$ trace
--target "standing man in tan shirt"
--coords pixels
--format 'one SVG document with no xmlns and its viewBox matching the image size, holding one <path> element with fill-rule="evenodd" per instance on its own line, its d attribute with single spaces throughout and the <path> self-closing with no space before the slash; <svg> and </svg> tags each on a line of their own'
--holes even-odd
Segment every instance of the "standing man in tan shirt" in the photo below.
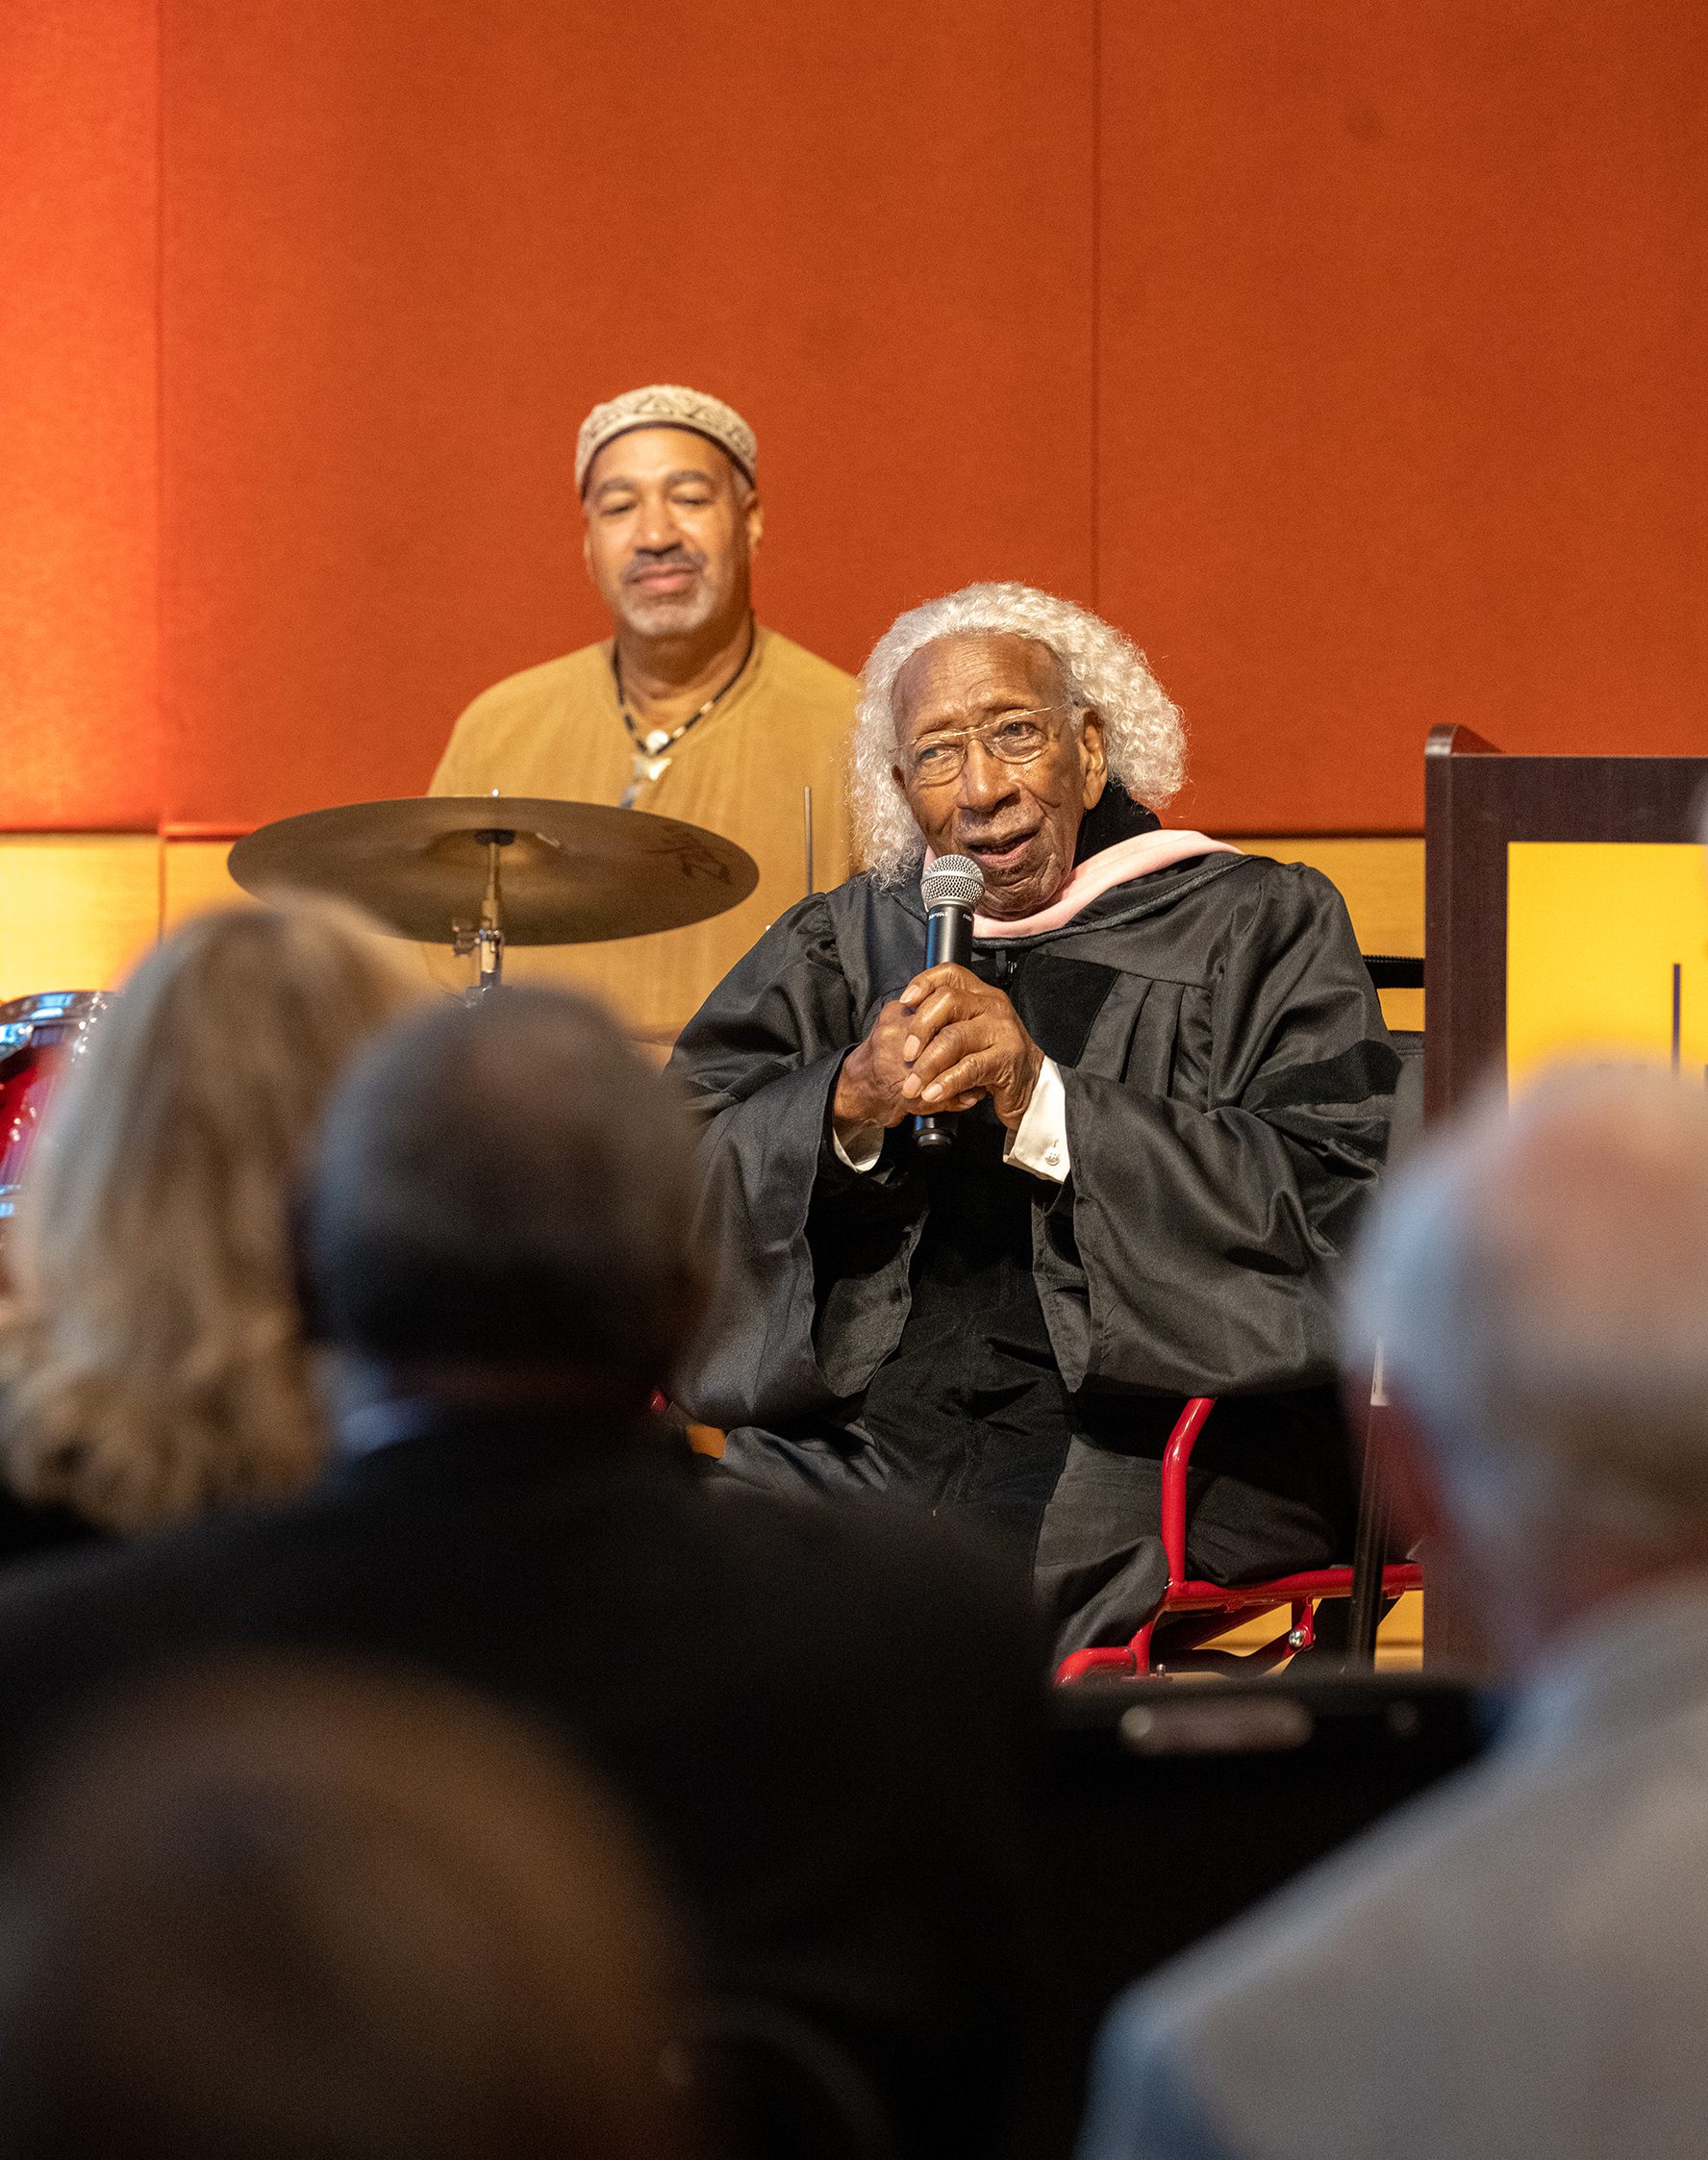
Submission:
<svg viewBox="0 0 1708 2160">
<path fill-rule="evenodd" d="M 576 461 L 588 570 L 613 615 L 614 638 L 511 676 L 478 697 L 460 717 L 431 786 L 433 793 L 535 795 L 633 807 L 687 820 L 737 841 L 759 864 L 760 885 L 744 903 L 709 922 L 639 939 L 507 952 L 507 974 L 569 980 L 605 997 L 634 1030 L 670 1040 L 732 966 L 808 888 L 802 790 L 812 788 L 815 887 L 828 891 L 851 871 L 843 768 L 858 686 L 850 676 L 755 621 L 751 599 L 751 558 L 762 532 L 754 433 L 728 405 L 688 388 L 659 384 L 596 406 L 579 431 Z"/>
</svg>

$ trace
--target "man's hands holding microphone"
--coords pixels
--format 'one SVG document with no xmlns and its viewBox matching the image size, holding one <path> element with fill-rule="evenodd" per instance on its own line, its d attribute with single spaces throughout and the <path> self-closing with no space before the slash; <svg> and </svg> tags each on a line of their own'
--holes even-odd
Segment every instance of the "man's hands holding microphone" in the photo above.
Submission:
<svg viewBox="0 0 1708 2160">
<path fill-rule="evenodd" d="M 964 1112 L 988 1094 L 1008 1132 L 1019 1129 L 1044 1059 L 1007 996 L 959 965 L 948 963 L 925 969 L 879 1012 L 866 1039 L 843 1059 L 833 1100 L 833 1118 L 841 1141 L 873 1127 L 892 1128 L 913 1114 Z"/>
</svg>

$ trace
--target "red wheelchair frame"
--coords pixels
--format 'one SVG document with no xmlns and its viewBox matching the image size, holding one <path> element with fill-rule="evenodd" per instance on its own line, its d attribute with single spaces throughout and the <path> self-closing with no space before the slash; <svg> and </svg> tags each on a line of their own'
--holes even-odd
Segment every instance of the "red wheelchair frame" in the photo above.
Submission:
<svg viewBox="0 0 1708 2160">
<path fill-rule="evenodd" d="M 1168 1564 L 1168 1588 L 1155 1615 L 1124 1646 L 1088 1647 L 1071 1653 L 1057 1667 L 1056 1681 L 1064 1685 L 1090 1676 L 1129 1677 L 1193 1670 L 1263 1672 L 1314 1645 L 1316 1606 L 1321 1599 L 1352 1596 L 1355 1570 L 1348 1565 L 1304 1571 L 1257 1582 L 1224 1585 L 1190 1578 L 1187 1570 L 1187 1474 L 1193 1449 L 1214 1405 L 1214 1398 L 1196 1397 L 1186 1403 L 1165 1448 L 1162 1472 L 1161 1534 Z M 1290 1624 L 1272 1640 L 1246 1653 L 1202 1647 L 1241 1618 L 1287 1608 Z M 1385 1564 L 1380 1580 L 1384 1597 L 1422 1588 L 1421 1564 L 1408 1561 Z M 1154 1631 L 1165 1622 L 1168 1627 L 1166 1658 L 1153 1657 Z"/>
</svg>

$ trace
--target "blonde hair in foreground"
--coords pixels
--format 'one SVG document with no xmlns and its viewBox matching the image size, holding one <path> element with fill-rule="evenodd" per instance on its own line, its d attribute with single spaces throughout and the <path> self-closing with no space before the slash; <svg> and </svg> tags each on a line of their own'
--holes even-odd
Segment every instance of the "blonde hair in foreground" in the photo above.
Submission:
<svg viewBox="0 0 1708 2160">
<path fill-rule="evenodd" d="M 1 1450 L 6 1480 L 27 1500 L 63 1503 L 101 1527 L 127 1533 L 225 1505 L 295 1492 L 316 1473 L 325 1444 L 302 1347 L 290 1253 L 289 1208 L 330 1091 L 360 1043 L 429 992 L 423 973 L 355 912 L 326 901 L 214 912 L 188 922 L 140 964 L 55 1092 L 29 1164 L 7 1255 L 13 1293 L 0 1318 Z"/>
</svg>

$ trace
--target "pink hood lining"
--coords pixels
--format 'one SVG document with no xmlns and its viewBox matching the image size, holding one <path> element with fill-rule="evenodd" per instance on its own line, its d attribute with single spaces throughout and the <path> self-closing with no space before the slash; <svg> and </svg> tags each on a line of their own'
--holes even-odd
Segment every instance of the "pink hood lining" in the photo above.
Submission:
<svg viewBox="0 0 1708 2160">
<path fill-rule="evenodd" d="M 1052 903 L 1023 918 L 1002 920 L 974 913 L 973 934 L 982 941 L 1026 938 L 1062 927 L 1075 917 L 1092 901 L 1111 890 L 1203 854 L 1243 852 L 1226 842 L 1212 840 L 1197 832 L 1181 829 L 1159 829 L 1123 840 L 1096 853 L 1072 871 Z M 928 850 L 926 862 L 935 859 Z"/>
</svg>

